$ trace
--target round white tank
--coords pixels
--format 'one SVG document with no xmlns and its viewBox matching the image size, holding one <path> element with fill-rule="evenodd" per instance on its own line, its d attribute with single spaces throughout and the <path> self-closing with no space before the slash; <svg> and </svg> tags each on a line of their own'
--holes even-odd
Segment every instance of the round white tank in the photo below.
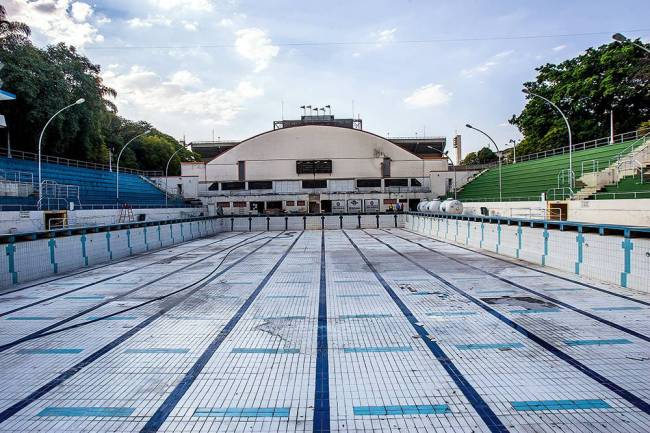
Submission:
<svg viewBox="0 0 650 433">
<path fill-rule="evenodd" d="M 443 213 L 447 213 L 447 206 L 449 202 L 452 199 L 445 199 L 440 205 L 440 212 Z"/>
<path fill-rule="evenodd" d="M 425 212 L 427 207 L 428 201 L 424 200 L 422 201 L 420 201 L 417 206 L 417 211 L 420 212 Z"/>
<path fill-rule="evenodd" d="M 426 207 L 426 211 L 431 212 L 440 212 L 440 201 L 438 200 L 433 200 L 429 202 L 428 202 Z"/>
<path fill-rule="evenodd" d="M 461 202 L 457 200 L 450 200 L 447 202 L 446 209 L 446 213 L 450 214 L 454 214 L 457 215 L 462 214 L 463 210 L 463 206 Z"/>
</svg>

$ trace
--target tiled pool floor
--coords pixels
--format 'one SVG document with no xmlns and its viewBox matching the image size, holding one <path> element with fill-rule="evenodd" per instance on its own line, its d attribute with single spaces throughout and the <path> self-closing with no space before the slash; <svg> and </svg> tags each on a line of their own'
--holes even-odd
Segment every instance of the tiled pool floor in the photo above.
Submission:
<svg viewBox="0 0 650 433">
<path fill-rule="evenodd" d="M 224 233 L 98 269 L 33 283 L 0 295 L 0 431 L 5 432 L 499 432 L 650 432 L 650 296 L 562 274 L 562 278 L 435 240 L 400 229 L 383 230 Z"/>
</svg>

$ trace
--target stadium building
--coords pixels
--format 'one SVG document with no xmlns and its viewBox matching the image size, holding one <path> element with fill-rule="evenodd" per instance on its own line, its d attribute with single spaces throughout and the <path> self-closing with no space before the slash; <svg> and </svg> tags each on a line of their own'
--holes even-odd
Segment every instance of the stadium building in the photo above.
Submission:
<svg viewBox="0 0 650 433">
<path fill-rule="evenodd" d="M 175 189 L 180 187 L 186 198 L 199 198 L 206 206 L 222 209 L 225 214 L 274 213 L 320 213 L 370 212 L 415 209 L 419 201 L 434 195 L 443 195 L 453 188 L 447 157 L 443 155 L 446 143 L 445 137 L 396 138 L 380 136 L 363 130 L 361 119 L 338 119 L 331 115 L 313 116 L 304 115 L 298 120 L 275 121 L 272 129 L 239 142 L 206 142 L 192 143 L 192 149 L 203 156 L 203 162 L 183 163 L 180 182 L 172 182 Z M 431 173 L 438 173 L 433 182 Z"/>
</svg>

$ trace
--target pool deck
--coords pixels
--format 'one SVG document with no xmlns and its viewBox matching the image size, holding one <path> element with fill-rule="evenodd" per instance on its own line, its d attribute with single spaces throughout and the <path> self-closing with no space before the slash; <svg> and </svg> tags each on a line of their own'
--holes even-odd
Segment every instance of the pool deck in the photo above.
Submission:
<svg viewBox="0 0 650 433">
<path fill-rule="evenodd" d="M 0 292 L 0 432 L 514 432 L 650 432 L 650 296 L 626 289 L 483 254 L 400 229 L 222 233 L 102 267 L 30 283 Z"/>
</svg>

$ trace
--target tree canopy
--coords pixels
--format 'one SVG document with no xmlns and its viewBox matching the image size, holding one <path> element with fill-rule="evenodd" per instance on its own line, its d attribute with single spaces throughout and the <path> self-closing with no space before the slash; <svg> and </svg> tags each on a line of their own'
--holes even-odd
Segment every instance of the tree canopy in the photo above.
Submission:
<svg viewBox="0 0 650 433">
<path fill-rule="evenodd" d="M 477 152 L 471 152 L 467 154 L 460 164 L 464 165 L 476 165 L 489 163 L 497 160 L 497 155 L 487 145 Z"/>
<path fill-rule="evenodd" d="M 558 64 L 548 64 L 538 67 L 536 80 L 524 83 L 524 88 L 551 100 L 562 110 L 569 119 L 574 143 L 609 136 L 609 113 L 613 108 L 615 129 L 619 132 L 633 131 L 644 121 L 650 119 L 650 60 L 647 54 L 629 42 L 621 43 L 615 42 L 595 48 L 589 48 L 583 54 Z M 563 118 L 549 104 L 539 98 L 529 96 L 526 105 L 520 114 L 511 116 L 510 123 L 518 127 L 525 138 L 517 146 L 517 154 L 526 154 L 568 145 L 568 133 Z M 643 43 L 639 40 L 635 40 L 638 45 Z"/>
<path fill-rule="evenodd" d="M 32 45 L 29 39 L 30 28 L 22 23 L 8 21 L 4 8 L 0 7 L 0 62 L 4 65 L 0 71 L 3 88 L 17 95 L 16 100 L 0 102 L 0 108 L 7 120 L 8 130 L 11 135 L 12 148 L 33 152 L 37 151 L 38 139 L 44 125 L 55 112 L 81 98 L 85 98 L 85 103 L 71 108 L 57 116 L 47 128 L 43 142 L 43 153 L 107 164 L 110 148 L 115 156 L 129 139 L 151 128 L 150 134 L 135 141 L 126 149 L 120 162 L 121 166 L 149 170 L 164 170 L 166 162 L 173 153 L 181 147 L 180 143 L 172 137 L 156 130 L 146 122 L 132 122 L 117 115 L 117 109 L 111 100 L 116 96 L 115 90 L 105 85 L 101 77 L 101 68 L 77 52 L 75 48 L 61 43 L 41 49 Z M 191 161 L 200 158 L 188 150 L 181 150 L 170 166 L 170 174 L 178 174 L 180 160 Z"/>
</svg>

